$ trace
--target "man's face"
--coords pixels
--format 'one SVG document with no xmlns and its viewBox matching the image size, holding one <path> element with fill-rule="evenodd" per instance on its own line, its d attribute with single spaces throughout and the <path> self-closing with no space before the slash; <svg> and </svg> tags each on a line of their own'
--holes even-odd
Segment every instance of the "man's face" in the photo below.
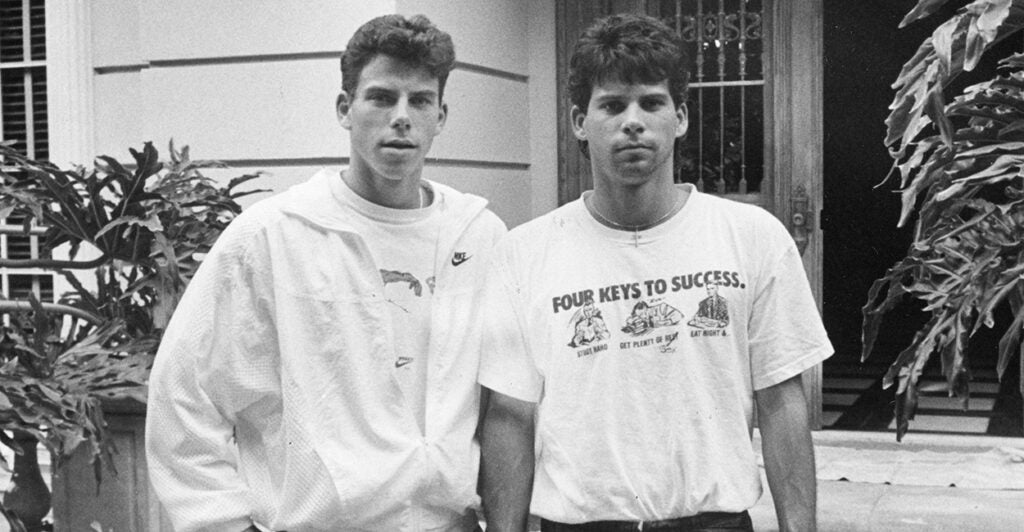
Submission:
<svg viewBox="0 0 1024 532">
<path fill-rule="evenodd" d="M 344 94 L 339 98 L 338 111 L 340 124 L 351 133 L 351 165 L 354 170 L 370 172 L 373 176 L 391 180 L 418 178 L 433 140 L 442 130 L 448 109 L 439 101 L 439 80 L 425 68 L 402 62 L 386 55 L 378 55 L 367 63 L 361 72 L 355 94 Z"/>
<path fill-rule="evenodd" d="M 588 148 L 596 179 L 600 176 L 618 181 L 623 185 L 640 185 L 661 170 L 671 173 L 674 140 L 686 133 L 687 123 L 684 107 L 674 107 L 667 80 L 651 85 L 608 81 L 594 85 L 587 109 L 583 111 L 574 106 L 571 112 L 574 132 L 578 139 L 588 141 Z"/>
<path fill-rule="evenodd" d="M 718 291 L 718 285 L 711 283 L 710 283 L 706 285 L 706 290 L 707 294 L 709 297 L 713 297 L 717 295 Z"/>
</svg>

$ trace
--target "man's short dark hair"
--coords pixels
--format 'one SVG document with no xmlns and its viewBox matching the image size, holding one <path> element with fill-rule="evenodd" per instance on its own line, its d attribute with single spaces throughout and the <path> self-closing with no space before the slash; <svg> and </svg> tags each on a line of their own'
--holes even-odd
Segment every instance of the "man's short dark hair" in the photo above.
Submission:
<svg viewBox="0 0 1024 532">
<path fill-rule="evenodd" d="M 627 83 L 656 84 L 667 80 L 670 94 L 676 107 L 684 104 L 689 75 L 686 56 L 681 39 L 678 34 L 658 19 L 644 15 L 622 14 L 599 19 L 582 34 L 575 47 L 570 62 L 568 87 L 571 103 L 586 112 L 594 85 L 609 81 L 621 81 Z"/>
<path fill-rule="evenodd" d="M 442 97 L 447 78 L 455 62 L 454 45 L 449 34 L 440 30 L 424 15 L 414 15 L 407 19 L 403 15 L 392 14 L 375 18 L 362 25 L 351 38 L 341 58 L 342 89 L 353 98 L 362 70 L 376 55 L 383 54 L 412 65 L 423 67 L 439 80 L 439 101 Z"/>
</svg>

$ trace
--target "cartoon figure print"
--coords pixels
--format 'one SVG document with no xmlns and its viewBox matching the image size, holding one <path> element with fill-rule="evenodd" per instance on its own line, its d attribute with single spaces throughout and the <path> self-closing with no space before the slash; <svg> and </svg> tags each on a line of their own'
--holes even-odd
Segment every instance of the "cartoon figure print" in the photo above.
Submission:
<svg viewBox="0 0 1024 532">
<path fill-rule="evenodd" d="M 422 295 L 422 284 L 415 276 L 410 273 L 390 270 L 380 269 L 382 280 L 385 286 L 392 283 L 407 283 L 410 290 L 418 297 Z"/>
<path fill-rule="evenodd" d="M 390 270 L 380 269 L 382 280 L 385 286 L 392 283 L 407 283 L 409 288 L 417 298 L 422 295 L 422 283 L 413 274 L 405 272 Z M 435 290 L 435 277 L 431 276 L 425 281 L 432 295 Z"/>
<path fill-rule="evenodd" d="M 667 326 L 676 325 L 682 321 L 683 315 L 679 310 L 664 302 L 659 303 L 639 301 L 634 306 L 630 315 L 627 319 L 625 325 L 621 330 L 634 336 L 639 336 L 647 333 L 655 328 Z"/>
<path fill-rule="evenodd" d="M 600 311 L 595 305 L 592 298 L 588 298 L 582 307 L 574 313 L 571 319 L 570 324 L 573 330 L 573 336 L 568 345 L 571 347 L 578 347 L 588 345 L 592 343 L 603 341 L 608 339 L 610 335 Z"/>
<path fill-rule="evenodd" d="M 720 329 L 726 327 L 729 322 L 728 304 L 726 299 L 722 296 L 718 294 L 719 287 L 717 283 L 707 283 L 706 286 L 707 297 L 699 302 L 698 309 L 695 315 L 688 323 L 688 325 L 703 329 Z"/>
</svg>

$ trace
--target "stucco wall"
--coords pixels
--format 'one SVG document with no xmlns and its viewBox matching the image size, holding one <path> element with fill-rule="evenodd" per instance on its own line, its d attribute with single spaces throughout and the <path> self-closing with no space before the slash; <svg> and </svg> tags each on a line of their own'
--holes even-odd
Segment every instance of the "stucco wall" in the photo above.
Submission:
<svg viewBox="0 0 1024 532">
<path fill-rule="evenodd" d="M 512 227 L 552 208 L 555 188 L 554 110 L 544 105 L 554 99 L 554 38 L 553 3 L 545 1 L 463 0 L 400 0 L 396 1 L 282 0 L 94 0 L 90 5 L 93 78 L 93 144 L 95 152 L 128 158 L 127 149 L 150 139 L 164 153 L 169 139 L 191 146 L 193 157 L 226 161 L 234 168 L 224 176 L 260 170 L 270 173 L 259 185 L 281 191 L 322 167 L 347 164 L 349 136 L 337 123 L 333 105 L 340 86 L 339 55 L 356 27 L 372 17 L 386 13 L 425 14 L 454 38 L 458 62 L 444 94 L 450 109 L 449 121 L 430 154 L 424 176 L 489 198 L 495 211 Z M 549 9 L 551 16 L 537 18 Z"/>
</svg>

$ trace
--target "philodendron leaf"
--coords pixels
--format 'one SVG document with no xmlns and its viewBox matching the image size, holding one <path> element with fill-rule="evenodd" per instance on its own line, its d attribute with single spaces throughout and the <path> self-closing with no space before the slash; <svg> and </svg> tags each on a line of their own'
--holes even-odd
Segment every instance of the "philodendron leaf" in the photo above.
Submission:
<svg viewBox="0 0 1024 532">
<path fill-rule="evenodd" d="M 145 217 L 133 216 L 122 216 L 110 222 L 99 231 L 96 236 L 97 239 L 109 231 L 117 227 L 124 225 L 145 227 L 155 233 L 159 232 L 163 230 L 163 225 L 155 213 Z"/>
<path fill-rule="evenodd" d="M 884 142 L 885 146 L 892 146 L 905 136 L 905 132 L 916 122 L 919 115 L 915 110 L 921 107 L 916 103 L 926 94 L 927 84 L 924 77 L 929 65 L 933 62 L 934 54 L 934 48 L 929 38 L 919 48 L 916 54 L 905 64 L 897 81 L 892 85 L 897 91 L 893 101 L 889 106 L 890 113 L 886 120 L 887 130 Z M 896 154 L 896 158 L 901 158 L 906 146 L 900 144 Z"/>
<path fill-rule="evenodd" d="M 999 28 L 1009 16 L 1013 0 L 983 0 L 974 2 L 965 8 L 966 12 L 976 17 L 974 24 L 977 28 L 977 31 L 982 34 L 986 41 L 990 43 L 996 38 Z"/>
<path fill-rule="evenodd" d="M 902 206 L 899 220 L 897 224 L 898 227 L 904 227 L 909 221 L 914 211 L 918 195 L 929 188 L 936 183 L 944 176 L 946 171 L 944 161 L 938 160 L 934 165 L 930 164 L 922 170 L 917 178 L 912 181 L 908 187 L 901 191 L 901 202 Z"/>
<path fill-rule="evenodd" d="M 920 0 L 915 6 L 900 22 L 899 27 L 902 28 L 916 21 L 924 18 L 930 15 L 942 7 L 949 0 Z"/>
<path fill-rule="evenodd" d="M 948 150 L 954 150 L 953 135 L 953 126 L 949 118 L 945 112 L 945 104 L 940 87 L 935 87 L 929 92 L 926 105 L 926 111 L 930 120 L 937 125 L 940 133 L 940 137 Z"/>
<path fill-rule="evenodd" d="M 120 174 L 126 176 L 131 174 L 122 164 L 112 157 L 101 155 L 96 158 L 95 165 L 101 171 L 108 174 Z"/>
<path fill-rule="evenodd" d="M 1009 297 L 1011 310 L 1014 315 L 1014 319 L 1002 336 L 999 342 L 999 355 L 997 365 L 997 374 L 1001 380 L 1009 364 L 1012 357 L 1019 349 L 1024 351 L 1024 344 L 1021 343 L 1021 335 L 1024 328 L 1024 284 L 1020 284 L 1016 292 Z"/>
<path fill-rule="evenodd" d="M 1000 67 L 1009 68 L 1024 68 L 1024 53 L 1016 53 L 1012 55 L 1005 58 L 1001 59 L 999 63 Z"/>
<path fill-rule="evenodd" d="M 1024 119 L 1016 119 L 1003 128 L 998 133 L 1000 137 L 1005 137 L 1009 135 L 1020 131 L 1024 131 Z"/>
<path fill-rule="evenodd" d="M 990 41 L 987 41 L 982 33 L 978 31 L 976 24 L 970 24 L 965 43 L 965 56 L 963 68 L 964 71 L 972 71 L 975 67 L 986 49 Z"/>
<path fill-rule="evenodd" d="M 129 150 L 136 162 L 135 178 L 141 182 L 160 171 L 163 166 L 159 161 L 159 156 L 157 151 L 153 146 L 151 142 L 145 142 L 143 150 L 141 153 L 131 148 Z M 130 193 L 125 195 L 131 195 Z"/>
<path fill-rule="evenodd" d="M 955 374 L 950 380 L 950 395 L 957 397 L 960 401 L 962 410 L 967 411 L 969 406 L 970 393 L 969 388 L 970 373 L 961 365 L 955 369 Z"/>
<path fill-rule="evenodd" d="M 948 77 L 953 70 L 953 62 L 954 45 L 956 41 L 955 35 L 962 21 L 962 17 L 958 16 L 948 20 L 936 29 L 932 35 L 932 41 L 941 71 L 944 77 Z"/>
<path fill-rule="evenodd" d="M 261 172 L 251 174 L 247 174 L 233 178 L 229 182 L 226 188 L 228 191 L 232 191 L 235 187 L 253 179 L 261 178 L 264 174 Z"/>
<path fill-rule="evenodd" d="M 999 27 L 1008 16 L 1012 0 L 985 0 L 981 2 L 975 2 L 966 8 L 966 12 L 977 17 L 969 23 L 965 46 L 965 56 L 963 68 L 966 72 L 974 69 L 984 52 L 997 36 Z"/>
<path fill-rule="evenodd" d="M 956 154 L 956 159 L 973 158 L 977 157 L 995 152 L 1018 153 L 1024 153 L 1024 142 L 1005 142 L 1001 143 L 991 144 L 972 149 L 962 151 Z"/>
<path fill-rule="evenodd" d="M 897 394 L 895 404 L 896 432 L 897 441 L 900 442 L 905 435 L 909 428 L 909 421 L 913 419 L 917 406 L 917 391 L 916 386 L 909 386 L 904 393 Z"/>
<path fill-rule="evenodd" d="M 978 164 L 974 167 L 979 169 L 976 173 L 965 175 L 956 179 L 960 181 L 970 184 L 997 183 L 1004 178 L 1006 174 L 1011 174 L 1015 177 L 1019 177 L 1021 172 L 1024 167 L 1024 154 L 1006 154 L 996 157 L 993 161 L 990 157 L 981 161 L 976 161 Z"/>
</svg>

